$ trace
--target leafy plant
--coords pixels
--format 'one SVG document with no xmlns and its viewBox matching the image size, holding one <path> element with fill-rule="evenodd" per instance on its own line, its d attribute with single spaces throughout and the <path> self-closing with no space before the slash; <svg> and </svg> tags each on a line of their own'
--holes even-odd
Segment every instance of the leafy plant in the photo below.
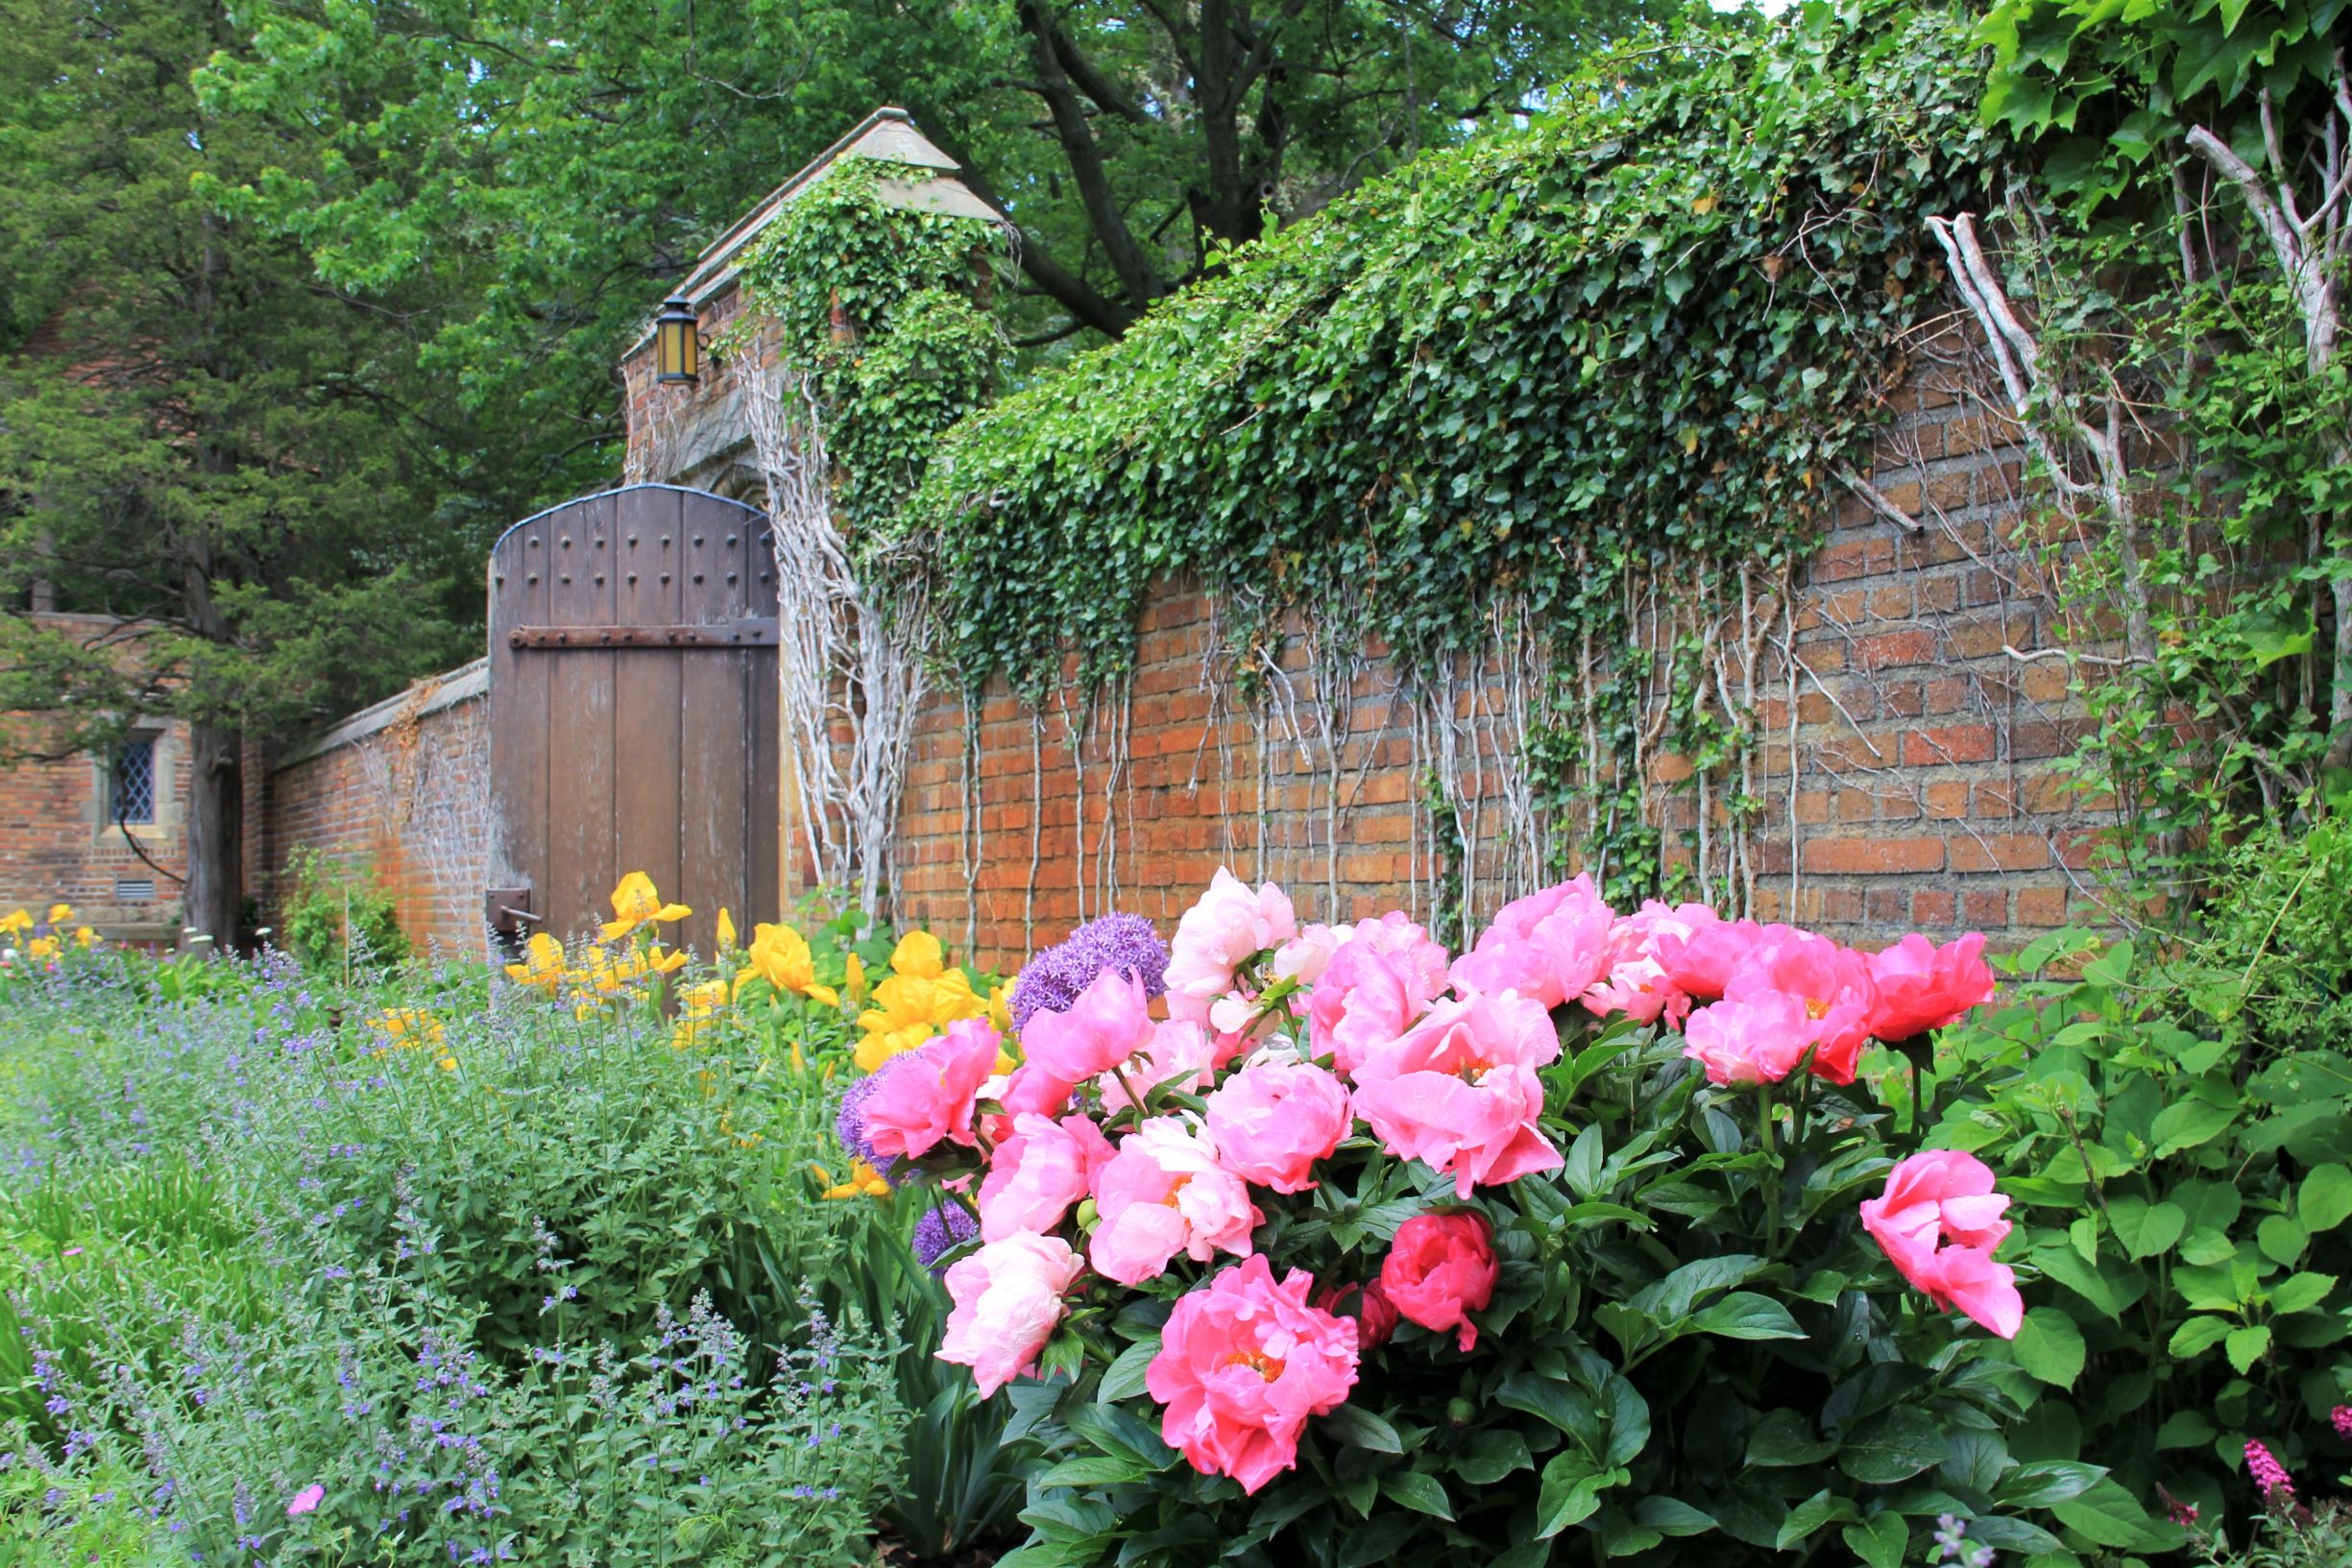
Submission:
<svg viewBox="0 0 2352 1568">
<path fill-rule="evenodd" d="M 2032 1412 L 2022 1442 L 2040 1458 L 2094 1459 L 2113 1472 L 2100 1496 L 2153 1505 L 2160 1487 L 2194 1507 L 2213 1528 L 2228 1518 L 2229 1481 L 2251 1438 L 2275 1444 L 2291 1467 L 2310 1455 L 2293 1435 L 2352 1396 L 2352 1054 L 2291 1033 L 2277 1041 L 2248 1036 L 2236 1010 L 2219 1019 L 2196 1006 L 2219 1003 L 2210 951 L 2187 968 L 2147 959 L 2129 942 L 2102 947 L 2079 933 L 2057 933 L 2009 961 L 2020 977 L 2071 952 L 2080 960 L 2079 977 L 2012 984 L 2002 1005 L 1948 1033 L 1938 1064 L 1923 1077 L 1935 1142 L 1975 1151 L 2000 1171 L 2021 1226 L 2021 1253 L 2038 1271 L 2007 1390 Z M 2101 1546 L 2140 1547 L 2142 1532 L 2089 1517 L 2097 1498 L 2061 1506 L 2059 1515 Z"/>
<path fill-rule="evenodd" d="M 364 860 L 338 860 L 303 845 L 288 859 L 289 889 L 282 916 L 282 947 L 312 971 L 341 970 L 347 977 L 352 969 L 383 968 L 408 956 L 408 943 L 398 923 L 396 900 Z"/>
</svg>

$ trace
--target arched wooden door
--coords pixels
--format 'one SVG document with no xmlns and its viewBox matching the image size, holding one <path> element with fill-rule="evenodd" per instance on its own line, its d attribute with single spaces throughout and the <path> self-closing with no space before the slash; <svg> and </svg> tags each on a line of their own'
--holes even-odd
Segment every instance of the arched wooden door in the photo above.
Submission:
<svg viewBox="0 0 2352 1568">
<path fill-rule="evenodd" d="M 711 953 L 718 908 L 731 907 L 739 927 L 777 917 L 779 802 L 777 596 L 768 523 L 760 512 L 712 493 L 643 483 L 569 502 L 514 524 L 495 545 L 488 571 L 494 885 L 486 898 L 493 928 L 510 936 L 535 929 L 575 933 L 609 916 L 608 894 L 622 872 L 645 871 L 666 898 L 694 910 L 670 940 Z"/>
</svg>

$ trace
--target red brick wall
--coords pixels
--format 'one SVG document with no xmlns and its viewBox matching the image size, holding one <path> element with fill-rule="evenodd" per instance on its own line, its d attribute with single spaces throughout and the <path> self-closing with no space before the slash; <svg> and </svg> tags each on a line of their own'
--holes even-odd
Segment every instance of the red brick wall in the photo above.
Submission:
<svg viewBox="0 0 2352 1568">
<path fill-rule="evenodd" d="M 1930 346 L 1878 446 L 1869 481 L 1885 507 L 1843 490 L 1819 548 L 1798 575 L 1789 616 L 1758 616 L 1749 789 L 1761 803 L 1734 859 L 1720 784 L 1710 787 L 1704 815 L 1727 902 L 1852 938 L 1983 929 L 2014 945 L 2090 895 L 2085 836 L 2105 818 L 2068 796 L 2051 766 L 2083 724 L 2060 660 L 2016 657 L 2052 649 L 2058 630 L 2049 562 L 2022 530 L 2020 456 L 2002 426 L 1969 397 L 1976 367 L 1952 342 Z M 1467 906 L 1473 919 L 1554 873 L 1526 835 L 1506 835 L 1520 712 L 1495 660 L 1444 683 L 1450 725 L 1374 651 L 1337 664 L 1295 618 L 1269 690 L 1245 696 L 1215 630 L 1215 606 L 1191 583 L 1166 582 L 1149 599 L 1130 690 L 1031 712 L 994 685 L 972 716 L 955 694 L 934 695 L 920 717 L 897 857 L 898 910 L 1005 969 L 1081 920 L 1119 906 L 1171 926 L 1218 865 L 1285 882 L 1307 918 L 1350 919 L 1399 906 L 1428 916 L 1442 868 L 1419 782 L 1452 734 L 1455 787 L 1473 846 Z M 1682 758 L 1646 757 L 1654 821 L 1688 834 L 1704 814 Z M 1548 823 L 1551 840 L 1575 842 L 1578 823 Z M 1670 579 L 1656 586 L 1664 600 L 1689 591 Z M 1346 684 L 1346 704 L 1317 700 Z"/>
<path fill-rule="evenodd" d="M 488 879 L 488 709 L 479 664 L 428 681 L 339 725 L 269 767 L 252 841 L 261 872 L 252 884 L 270 926 L 282 919 L 292 857 L 303 846 L 332 858 L 367 863 L 395 897 L 400 926 L 415 948 L 480 957 L 484 950 L 483 897 Z"/>
<path fill-rule="evenodd" d="M 0 770 L 0 913 L 22 906 L 40 916 L 56 901 L 72 904 L 80 917 L 112 935 L 151 941 L 172 939 L 179 928 L 179 880 L 185 872 L 183 824 L 187 785 L 186 727 L 177 723 L 159 726 L 158 825 L 139 836 L 140 848 L 162 869 L 158 873 L 125 841 L 123 833 L 103 820 L 107 813 L 99 760 L 84 755 Z M 39 614 L 35 618 L 90 643 L 118 633 L 119 623 L 101 617 Z M 131 899 L 118 891 L 118 880 L 153 882 L 153 897 Z"/>
</svg>

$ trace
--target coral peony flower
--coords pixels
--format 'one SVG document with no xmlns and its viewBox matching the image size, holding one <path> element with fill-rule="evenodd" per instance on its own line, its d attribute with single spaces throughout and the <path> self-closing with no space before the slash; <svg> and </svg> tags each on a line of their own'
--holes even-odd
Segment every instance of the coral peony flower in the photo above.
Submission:
<svg viewBox="0 0 2352 1568">
<path fill-rule="evenodd" d="M 1747 1086 L 1779 1081 L 1794 1070 L 1812 1042 L 1812 1027 L 1800 1000 L 1768 990 L 1749 1000 L 1719 1001 L 1692 1012 L 1685 1025 L 1685 1056 L 1702 1062 L 1709 1081 L 1717 1085 Z"/>
<path fill-rule="evenodd" d="M 1349 1074 L 1370 1048 L 1397 1037 L 1444 991 L 1448 983 L 1446 951 L 1400 912 L 1393 911 L 1375 920 L 1357 924 L 1349 940 L 1337 949 L 1312 990 L 1308 1014 L 1310 1042 L 1317 1055 L 1330 1055 L 1341 1073 Z"/>
<path fill-rule="evenodd" d="M 1058 1121 L 1034 1113 L 1022 1113 L 1013 1119 L 1013 1134 L 996 1146 L 978 1195 L 982 1239 L 994 1242 L 1021 1232 L 1046 1232 L 1059 1224 L 1072 1206 L 1088 1194 L 1101 1169 L 1112 1158 L 1113 1148 L 1091 1118 L 1073 1114 Z"/>
<path fill-rule="evenodd" d="M 1377 1277 L 1361 1285 L 1333 1283 L 1321 1287 L 1313 1295 L 1313 1304 L 1354 1324 L 1359 1352 L 1369 1352 L 1386 1343 L 1393 1336 L 1399 1321 L 1399 1314 Z M 1355 1298 L 1353 1315 L 1345 1312 L 1351 1296 Z"/>
<path fill-rule="evenodd" d="M 1252 1257 L 1177 1300 L 1163 1332 L 1161 1348 L 1147 1369 L 1147 1391 L 1164 1407 L 1162 1436 L 1202 1473 L 1229 1475 L 1251 1495 L 1278 1474 L 1296 1466 L 1297 1441 L 1309 1416 L 1328 1413 L 1344 1403 L 1357 1377 L 1357 1336 L 1354 1326 L 1307 1302 L 1314 1282 L 1304 1270 L 1292 1270 L 1278 1286 L 1263 1257 Z"/>
<path fill-rule="evenodd" d="M 1330 1156 L 1353 1124 L 1346 1091 L 1336 1077 L 1318 1066 L 1297 1062 L 1265 1061 L 1245 1068 L 1207 1098 L 1205 1124 L 1224 1167 L 1243 1179 L 1288 1194 L 1315 1187 L 1310 1169 L 1316 1161 Z"/>
<path fill-rule="evenodd" d="M 1083 1266 L 1072 1247 L 1059 1238 L 1022 1234 L 988 1242 L 949 1267 L 944 1281 L 954 1303 L 937 1358 L 970 1367 L 983 1399 L 1019 1375 L 1033 1371 L 1040 1353 L 1063 1315 L 1062 1294 L 1074 1284 Z"/>
<path fill-rule="evenodd" d="M 1940 948 L 1915 932 L 1868 958 L 1867 965 L 1876 990 L 1868 1032 L 1883 1041 L 1897 1042 L 1952 1025 L 1973 1007 L 1990 999 L 1995 989 L 1994 977 L 1980 956 L 1986 938 L 1980 933 L 1971 933 Z"/>
<path fill-rule="evenodd" d="M 1715 912 L 1704 905 L 1687 903 L 1672 906 L 1652 899 L 1633 915 L 1620 917 L 1612 928 L 1609 967 L 1605 975 L 1583 994 L 1584 1005 L 1600 1018 L 1622 1012 L 1637 1023 L 1654 1023 L 1661 1017 L 1678 1026 L 1690 1008 L 1691 999 L 1668 978 L 1659 954 L 1664 941 L 1685 942 L 1701 928 L 1718 922 Z"/>
<path fill-rule="evenodd" d="M 1858 953 L 1812 933 L 1791 932 L 1788 938 L 1758 953 L 1733 975 L 1725 990 L 1726 1001 L 1748 1001 L 1773 994 L 1794 998 L 1803 1008 L 1812 1057 L 1810 1072 L 1824 1080 L 1840 1085 L 1853 1082 L 1860 1052 L 1868 1037 L 1876 999 L 1868 960 Z"/>
<path fill-rule="evenodd" d="M 1614 913 L 1594 893 L 1588 875 L 1507 905 L 1469 953 L 1454 960 L 1449 973 L 1456 987 L 1466 994 L 1515 991 L 1549 1008 L 1588 990 L 1609 969 Z"/>
<path fill-rule="evenodd" d="M 1130 1287 L 1160 1275 L 1179 1251 L 1206 1263 L 1219 1249 L 1239 1257 L 1250 1255 L 1252 1231 L 1263 1219 L 1241 1179 L 1219 1164 L 1215 1146 L 1174 1117 L 1148 1120 L 1137 1131 L 1121 1140 L 1112 1158 L 1100 1168 L 1093 1189 L 1099 1218 L 1088 1251 L 1095 1269 L 1108 1278 Z"/>
<path fill-rule="evenodd" d="M 1944 1310 L 1954 1308 L 2002 1339 L 2014 1338 L 2022 1321 L 2023 1306 L 2011 1267 L 1993 1262 L 1992 1253 L 2012 1227 L 2002 1216 L 2009 1198 L 1993 1191 L 1994 1172 L 1974 1155 L 1951 1150 L 1925 1150 L 1899 1163 L 1890 1172 L 1883 1194 L 1859 1205 L 1863 1224 L 1906 1279 Z"/>
<path fill-rule="evenodd" d="M 1458 1194 L 1466 1199 L 1476 1184 L 1497 1185 L 1562 1165 L 1562 1156 L 1538 1128 L 1543 1091 L 1536 1070 L 1560 1056 L 1560 1042 L 1543 1004 L 1507 991 L 1440 1002 L 1407 1033 L 1373 1049 L 1356 1070 L 1355 1108 L 1396 1158 L 1418 1158 L 1455 1176 Z"/>
<path fill-rule="evenodd" d="M 1049 1080 L 1073 1085 L 1119 1067 L 1149 1045 L 1155 1032 L 1143 984 L 1129 976 L 1106 970 L 1096 977 L 1065 1011 L 1042 1011 L 1032 1016 L 1021 1041 L 1027 1064 Z"/>
<path fill-rule="evenodd" d="M 1204 895 L 1180 918 L 1166 976 L 1169 1017 L 1179 1021 L 1207 1024 L 1211 1005 L 1232 989 L 1236 968 L 1255 953 L 1283 945 L 1297 934 L 1295 911 L 1286 893 L 1270 881 L 1253 892 L 1227 870 L 1220 866 Z"/>
<path fill-rule="evenodd" d="M 1489 1306 L 1499 1268 L 1491 1244 L 1492 1226 L 1483 1213 L 1447 1212 L 1418 1215 L 1400 1224 L 1380 1270 L 1379 1285 L 1401 1316 L 1435 1332 L 1458 1328 L 1458 1347 L 1466 1353 L 1474 1347 L 1478 1332 L 1467 1314 Z"/>
<path fill-rule="evenodd" d="M 974 1117 L 980 1088 L 993 1074 L 1003 1040 L 984 1019 L 965 1019 L 952 1024 L 946 1035 L 909 1053 L 905 1064 L 894 1068 L 862 1102 L 862 1127 L 865 1143 L 877 1153 L 889 1157 L 918 1158 L 943 1140 L 969 1146 L 975 1143 Z"/>
</svg>

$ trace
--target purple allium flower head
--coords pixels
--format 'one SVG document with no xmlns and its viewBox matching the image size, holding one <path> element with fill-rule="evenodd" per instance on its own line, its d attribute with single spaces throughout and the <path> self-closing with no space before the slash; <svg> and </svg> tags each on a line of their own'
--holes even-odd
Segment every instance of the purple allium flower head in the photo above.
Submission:
<svg viewBox="0 0 2352 1568">
<path fill-rule="evenodd" d="M 927 1210 L 918 1220 L 911 1237 L 911 1250 L 923 1266 L 936 1272 L 939 1260 L 950 1250 L 976 1236 L 979 1231 L 979 1220 L 960 1204 L 943 1201 Z"/>
<path fill-rule="evenodd" d="M 1148 998 L 1164 994 L 1169 953 L 1145 916 L 1113 912 L 1079 927 L 1064 942 L 1037 953 L 1018 976 L 1010 1004 L 1011 1022 L 1018 1032 L 1038 1010 L 1065 1011 L 1102 973 L 1116 971 L 1141 982 Z"/>
</svg>

